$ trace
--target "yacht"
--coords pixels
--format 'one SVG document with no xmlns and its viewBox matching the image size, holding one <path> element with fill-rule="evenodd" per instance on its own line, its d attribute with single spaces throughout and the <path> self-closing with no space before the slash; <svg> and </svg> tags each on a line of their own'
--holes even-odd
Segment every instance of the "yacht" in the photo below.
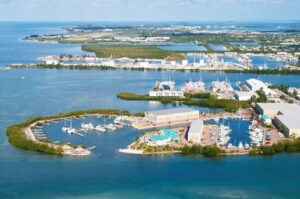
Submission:
<svg viewBox="0 0 300 199">
<path fill-rule="evenodd" d="M 117 129 L 113 124 L 109 124 L 105 127 L 109 130 L 115 131 Z"/>
<path fill-rule="evenodd" d="M 198 81 L 194 82 L 190 79 L 191 80 L 187 81 L 182 89 L 183 92 L 192 93 L 206 92 L 205 91 L 205 83 L 202 81 Z"/>
<path fill-rule="evenodd" d="M 85 130 L 91 130 L 95 129 L 94 125 L 91 123 L 82 123 L 81 126 L 82 129 Z"/>
<path fill-rule="evenodd" d="M 72 120 L 70 120 L 70 127 L 62 127 L 62 131 L 69 134 L 75 134 L 76 133 L 76 129 L 72 127 Z"/>
<path fill-rule="evenodd" d="M 238 148 L 241 149 L 245 148 L 244 147 L 243 143 L 241 142 L 239 142 Z"/>
<path fill-rule="evenodd" d="M 96 131 L 101 132 L 105 132 L 106 130 L 103 126 L 99 125 L 98 124 L 95 128 Z"/>
</svg>

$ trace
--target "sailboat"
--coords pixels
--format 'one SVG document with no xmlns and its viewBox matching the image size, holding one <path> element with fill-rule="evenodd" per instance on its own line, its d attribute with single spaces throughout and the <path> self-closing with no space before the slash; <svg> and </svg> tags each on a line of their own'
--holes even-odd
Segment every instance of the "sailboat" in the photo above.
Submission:
<svg viewBox="0 0 300 199">
<path fill-rule="evenodd" d="M 70 118 L 70 127 L 62 127 L 62 131 L 69 134 L 75 134 L 76 133 L 76 129 L 72 127 L 72 121 Z"/>
</svg>

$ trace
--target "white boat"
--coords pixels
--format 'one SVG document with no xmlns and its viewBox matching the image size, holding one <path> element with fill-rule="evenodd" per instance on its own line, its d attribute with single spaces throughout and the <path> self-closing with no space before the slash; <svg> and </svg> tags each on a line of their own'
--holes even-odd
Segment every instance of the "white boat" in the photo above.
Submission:
<svg viewBox="0 0 300 199">
<path fill-rule="evenodd" d="M 106 130 L 103 126 L 99 125 L 98 124 L 95 128 L 96 131 L 101 132 L 105 132 Z"/>
<path fill-rule="evenodd" d="M 231 130 L 229 126 L 224 126 L 226 125 L 221 124 L 218 129 L 218 135 L 217 142 L 218 140 L 218 145 L 223 146 L 227 145 L 228 141 L 229 143 L 230 138 L 229 133 L 230 135 Z"/>
<path fill-rule="evenodd" d="M 189 93 L 194 93 L 205 92 L 205 83 L 201 81 L 198 81 L 194 82 L 190 79 L 191 80 L 187 81 L 182 89 L 182 91 Z"/>
<path fill-rule="evenodd" d="M 62 131 L 69 134 L 75 134 L 76 133 L 76 129 L 72 127 L 72 120 L 70 120 L 70 127 L 62 127 Z"/>
<path fill-rule="evenodd" d="M 94 130 L 95 128 L 93 124 L 91 123 L 82 123 L 81 126 L 82 129 L 85 130 Z"/>
<path fill-rule="evenodd" d="M 109 130 L 115 131 L 117 129 L 113 124 L 109 124 L 105 127 Z"/>
<path fill-rule="evenodd" d="M 233 146 L 230 142 L 227 147 L 228 148 L 233 148 Z"/>
<path fill-rule="evenodd" d="M 239 142 L 238 148 L 243 149 L 244 147 L 243 143 L 241 142 Z"/>
<path fill-rule="evenodd" d="M 76 129 L 71 127 L 63 127 L 62 130 L 63 131 L 69 134 L 75 134 L 76 133 Z"/>
</svg>

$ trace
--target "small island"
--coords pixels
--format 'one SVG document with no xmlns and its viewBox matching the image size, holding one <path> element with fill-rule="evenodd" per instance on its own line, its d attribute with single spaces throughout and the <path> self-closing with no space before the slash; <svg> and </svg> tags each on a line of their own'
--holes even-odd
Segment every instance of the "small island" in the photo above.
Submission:
<svg viewBox="0 0 300 199">
<path fill-rule="evenodd" d="M 35 133 L 34 135 L 33 130 L 38 128 L 38 127 L 48 123 L 53 122 L 60 119 L 66 119 L 79 117 L 86 116 L 115 116 L 122 115 L 129 116 L 140 115 L 138 114 L 131 114 L 127 111 L 123 110 L 109 110 L 100 109 L 96 110 L 83 110 L 57 114 L 58 115 L 43 116 L 31 118 L 23 122 L 9 126 L 7 129 L 7 134 L 9 142 L 14 146 L 21 149 L 55 155 L 85 156 L 92 154 L 89 149 L 84 148 L 84 146 L 76 146 L 69 144 L 65 144 L 53 143 L 45 137 L 42 137 L 42 139 L 37 139 Z"/>
</svg>

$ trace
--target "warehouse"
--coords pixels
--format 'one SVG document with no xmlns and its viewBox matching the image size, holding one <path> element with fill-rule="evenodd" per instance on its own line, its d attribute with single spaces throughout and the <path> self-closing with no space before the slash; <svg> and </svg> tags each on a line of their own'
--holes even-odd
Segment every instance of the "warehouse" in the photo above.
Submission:
<svg viewBox="0 0 300 199">
<path fill-rule="evenodd" d="M 147 112 L 145 113 L 145 117 L 147 120 L 157 124 L 165 123 L 184 122 L 191 121 L 195 119 L 198 119 L 200 115 L 198 110 L 190 109 L 192 108 L 176 108 L 174 109 L 169 109 L 154 111 Z"/>
<path fill-rule="evenodd" d="M 273 123 L 288 137 L 291 136 L 300 137 L 300 106 L 296 104 L 280 103 L 258 103 L 256 107 L 256 109 L 259 114 L 266 115 L 272 119 L 273 119 Z"/>
<path fill-rule="evenodd" d="M 200 144 L 201 142 L 202 135 L 204 123 L 203 124 L 203 120 L 199 119 L 197 120 L 193 120 L 188 131 L 188 141 L 194 143 Z"/>
<path fill-rule="evenodd" d="M 255 92 L 249 91 L 236 91 L 234 96 L 235 96 L 236 99 L 240 101 L 245 101 L 252 100 L 250 99 L 254 96 L 258 97 L 258 96 Z"/>
<path fill-rule="evenodd" d="M 266 95 L 270 95 L 273 96 L 277 95 L 276 92 L 275 92 L 269 88 L 268 87 L 266 84 L 259 80 L 255 79 L 250 79 L 245 81 L 247 85 L 251 90 L 252 91 L 256 92 L 257 91 L 261 89 L 265 92 Z"/>
</svg>

